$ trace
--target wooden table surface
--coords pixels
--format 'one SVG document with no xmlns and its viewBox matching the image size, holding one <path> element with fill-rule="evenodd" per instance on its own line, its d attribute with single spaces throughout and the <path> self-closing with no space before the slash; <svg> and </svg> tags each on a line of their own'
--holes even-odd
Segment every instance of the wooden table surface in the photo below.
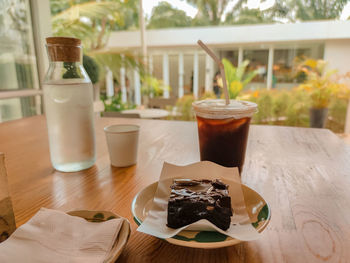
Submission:
<svg viewBox="0 0 350 263">
<path fill-rule="evenodd" d="M 270 204 L 272 211 L 272 220 L 258 241 L 242 243 L 232 247 L 210 250 L 186 248 L 169 244 L 165 241 L 136 231 L 137 226 L 133 221 L 130 208 L 133 197 L 142 189 L 151 183 L 157 181 L 164 161 L 182 165 L 199 161 L 199 157 L 196 124 L 192 122 L 128 119 L 100 118 L 96 122 L 97 145 L 97 158 L 96 165 L 85 171 L 71 174 L 56 172 L 50 164 L 46 124 L 43 115 L 0 124 L 0 151 L 5 153 L 10 191 L 13 201 L 17 227 L 24 223 L 42 207 L 57 209 L 66 211 L 76 209 L 109 210 L 129 219 L 132 226 L 131 239 L 117 262 L 286 262 L 350 262 L 350 148 L 328 130 L 269 126 L 251 126 L 246 161 L 242 178 L 244 183 L 261 193 Z M 141 125 L 138 165 L 128 168 L 114 168 L 110 166 L 103 128 L 106 124 L 133 123 Z"/>
</svg>

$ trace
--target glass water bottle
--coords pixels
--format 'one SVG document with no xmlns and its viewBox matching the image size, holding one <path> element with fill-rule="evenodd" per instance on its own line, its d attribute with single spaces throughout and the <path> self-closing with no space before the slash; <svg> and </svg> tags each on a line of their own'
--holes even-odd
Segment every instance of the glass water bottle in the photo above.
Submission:
<svg viewBox="0 0 350 263">
<path fill-rule="evenodd" d="M 46 115 L 51 159 L 54 168 L 59 171 L 66 172 L 74 172 L 89 168 L 95 163 L 95 139 L 94 124 L 93 101 L 93 89 L 92 84 L 82 64 L 82 48 L 80 39 L 61 37 L 51 37 L 46 39 L 47 45 L 47 49 L 50 65 L 45 77 L 43 88 L 45 112 Z"/>
</svg>

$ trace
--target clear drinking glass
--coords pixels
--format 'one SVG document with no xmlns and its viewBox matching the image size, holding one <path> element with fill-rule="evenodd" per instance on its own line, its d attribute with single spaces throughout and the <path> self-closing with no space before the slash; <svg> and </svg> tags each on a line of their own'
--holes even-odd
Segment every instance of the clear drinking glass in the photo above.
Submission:
<svg viewBox="0 0 350 263">
<path fill-rule="evenodd" d="M 44 82 L 43 88 L 45 112 L 46 116 L 49 140 L 51 161 L 55 169 L 64 172 L 70 172 L 79 171 L 91 167 L 95 162 L 95 138 L 94 125 L 93 102 L 93 89 L 92 84 L 82 64 L 82 49 L 80 39 L 57 37 L 47 38 L 47 50 L 50 63 Z"/>
<path fill-rule="evenodd" d="M 251 102 L 231 100 L 229 105 L 226 105 L 224 100 L 218 100 L 207 100 L 197 101 L 192 104 L 197 118 L 199 141 L 201 161 L 211 161 L 226 167 L 238 167 L 240 174 L 242 171 L 244 162 L 251 117 L 257 111 L 257 105 Z"/>
</svg>

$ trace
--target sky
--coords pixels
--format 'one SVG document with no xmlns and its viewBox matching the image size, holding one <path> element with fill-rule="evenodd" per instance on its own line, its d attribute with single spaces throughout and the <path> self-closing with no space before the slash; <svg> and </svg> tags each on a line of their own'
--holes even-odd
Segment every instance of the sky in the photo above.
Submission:
<svg viewBox="0 0 350 263">
<path fill-rule="evenodd" d="M 185 11 L 187 15 L 193 18 L 196 14 L 198 10 L 189 4 L 184 0 L 143 0 L 143 4 L 145 15 L 150 18 L 152 11 L 153 7 L 157 6 L 160 2 L 164 1 L 169 3 L 173 6 L 181 10 Z M 248 8 L 259 8 L 263 10 L 267 9 L 274 5 L 275 1 L 276 0 L 248 0 L 247 4 Z M 350 15 L 350 1 L 345 7 L 340 18 L 342 20 L 346 20 Z M 235 4 L 236 0 L 229 3 L 225 10 L 222 18 L 221 19 L 223 20 L 227 12 L 230 12 Z"/>
</svg>

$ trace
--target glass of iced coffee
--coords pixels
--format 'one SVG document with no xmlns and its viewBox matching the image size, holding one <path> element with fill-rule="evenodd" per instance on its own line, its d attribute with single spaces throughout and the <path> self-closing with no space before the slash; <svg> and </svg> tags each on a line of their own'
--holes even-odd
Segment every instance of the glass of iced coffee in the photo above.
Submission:
<svg viewBox="0 0 350 263">
<path fill-rule="evenodd" d="M 225 100 L 207 100 L 197 101 L 192 104 L 197 118 L 199 141 L 201 161 L 211 161 L 223 166 L 230 167 L 238 167 L 241 174 L 244 162 L 249 129 L 250 121 L 252 116 L 257 110 L 257 104 L 253 103 L 254 102 L 230 100 L 230 104 L 226 105 Z"/>
</svg>

